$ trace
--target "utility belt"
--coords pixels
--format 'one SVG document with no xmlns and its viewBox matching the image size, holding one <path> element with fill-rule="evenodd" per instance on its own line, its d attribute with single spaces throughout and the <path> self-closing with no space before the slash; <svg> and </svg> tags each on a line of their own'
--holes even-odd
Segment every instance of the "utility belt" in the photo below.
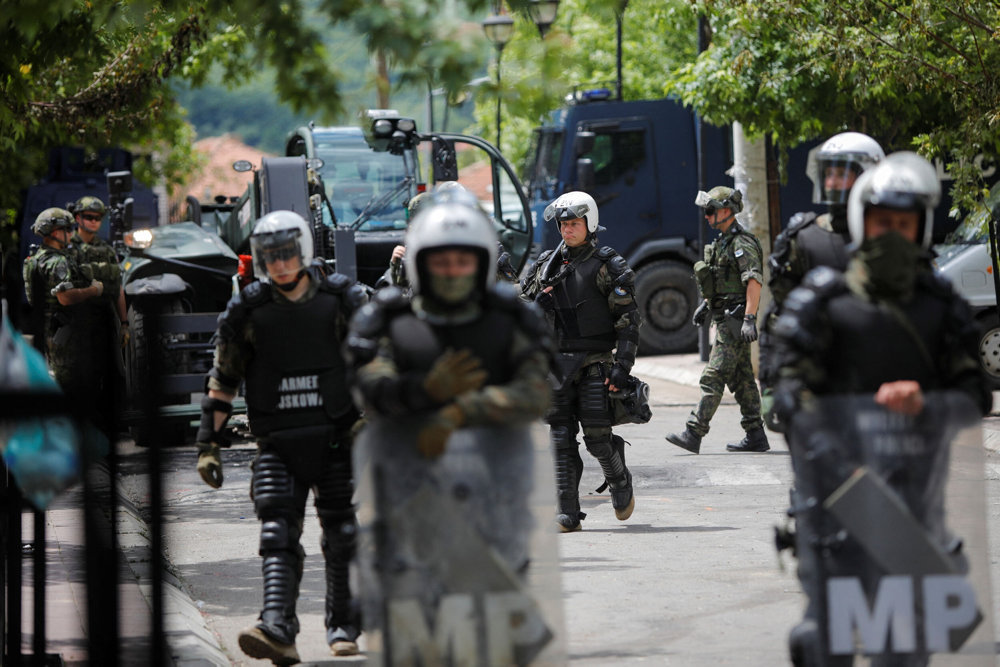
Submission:
<svg viewBox="0 0 1000 667">
<path fill-rule="evenodd" d="M 712 317 L 717 326 L 727 326 L 732 334 L 739 339 L 742 336 L 741 331 L 746 308 L 746 303 L 745 298 L 738 298 L 722 299 L 713 300 L 710 305 Z"/>
</svg>

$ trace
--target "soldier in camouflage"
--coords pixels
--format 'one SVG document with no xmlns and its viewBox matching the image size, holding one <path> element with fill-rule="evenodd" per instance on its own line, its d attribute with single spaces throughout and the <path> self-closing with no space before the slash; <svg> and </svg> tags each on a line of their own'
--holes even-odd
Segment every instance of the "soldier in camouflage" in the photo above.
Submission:
<svg viewBox="0 0 1000 667">
<path fill-rule="evenodd" d="M 104 297 L 107 301 L 120 326 L 120 336 L 123 347 L 128 343 L 129 335 L 125 297 L 117 254 L 111 244 L 98 236 L 106 210 L 105 204 L 98 197 L 86 196 L 77 200 L 72 209 L 78 230 L 71 236 L 71 244 L 77 254 L 78 260 L 81 266 L 89 266 L 94 278 L 103 282 L 106 286 Z"/>
<path fill-rule="evenodd" d="M 32 226 L 32 231 L 43 239 L 39 250 L 25 260 L 23 275 L 28 302 L 33 309 L 43 314 L 41 328 L 33 333 L 42 341 L 48 362 L 59 384 L 81 409 L 92 415 L 97 410 L 92 350 L 95 343 L 85 312 L 90 303 L 98 303 L 105 289 L 103 282 L 92 278 L 77 262 L 75 254 L 68 249 L 73 220 L 72 215 L 64 209 L 50 208 L 39 214 Z"/>
<path fill-rule="evenodd" d="M 585 192 L 568 192 L 547 206 L 543 218 L 558 225 L 563 241 L 556 250 L 543 252 L 522 281 L 522 298 L 540 305 L 558 337 L 558 353 L 551 380 L 554 386 L 553 406 L 548 416 L 555 460 L 558 510 L 556 520 L 562 532 L 578 531 L 586 514 L 580 511 L 578 487 L 584 470 L 576 434 L 582 429 L 586 449 L 598 460 L 609 488 L 616 518 L 623 521 L 631 516 L 635 504 L 631 474 L 624 461 L 624 440 L 612 432 L 614 418 L 609 394 L 626 388 L 637 351 L 639 331 L 642 321 L 635 302 L 634 274 L 626 262 L 613 248 L 597 246 L 598 210 L 595 200 Z"/>
<path fill-rule="evenodd" d="M 736 220 L 736 214 L 742 210 L 742 192 L 725 186 L 718 186 L 707 192 L 699 192 L 695 203 L 702 208 L 710 226 L 720 232 L 720 238 L 705 247 L 704 260 L 695 264 L 695 274 L 703 300 L 692 318 L 695 325 L 702 326 L 710 313 L 716 326 L 716 340 L 700 380 L 702 395 L 698 405 L 689 418 L 684 431 L 665 435 L 668 441 L 695 454 L 699 453 L 702 440 L 709 430 L 709 424 L 721 401 L 725 387 L 729 386 L 741 408 L 741 424 L 747 434 L 740 442 L 727 444 L 726 449 L 733 452 L 764 452 L 770 449 L 762 424 L 760 396 L 752 368 L 750 344 L 757 339 L 756 317 L 762 284 L 762 249 L 759 241 Z"/>
</svg>

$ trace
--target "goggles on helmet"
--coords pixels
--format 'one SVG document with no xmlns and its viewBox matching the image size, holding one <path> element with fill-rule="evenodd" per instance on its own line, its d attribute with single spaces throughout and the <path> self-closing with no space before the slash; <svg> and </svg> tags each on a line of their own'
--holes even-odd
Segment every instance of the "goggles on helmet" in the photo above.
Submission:
<svg viewBox="0 0 1000 667">
<path fill-rule="evenodd" d="M 585 219 L 586 215 L 590 209 L 589 205 L 584 203 L 567 206 L 559 205 L 552 203 L 545 208 L 543 215 L 544 220 L 548 222 L 553 220 L 560 222 L 577 219 Z"/>
<path fill-rule="evenodd" d="M 712 211 L 724 208 L 732 208 L 732 204 L 727 201 L 723 202 L 711 197 L 706 191 L 699 191 L 696 197 L 695 205 L 701 208 L 707 209 Z"/>
</svg>

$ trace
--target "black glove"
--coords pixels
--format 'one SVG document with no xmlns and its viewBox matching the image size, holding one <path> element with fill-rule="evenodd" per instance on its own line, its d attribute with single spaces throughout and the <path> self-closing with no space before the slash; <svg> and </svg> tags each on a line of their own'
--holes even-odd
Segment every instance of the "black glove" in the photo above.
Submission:
<svg viewBox="0 0 1000 667">
<path fill-rule="evenodd" d="M 541 291 L 535 298 L 535 303 L 542 309 L 546 311 L 552 311 L 555 307 L 555 300 L 550 291 Z"/>
<path fill-rule="evenodd" d="M 616 363 L 612 366 L 611 371 L 608 376 L 609 386 L 614 386 L 617 391 L 622 391 L 628 385 L 629 373 L 620 364 Z"/>
<path fill-rule="evenodd" d="M 703 300 L 693 313 L 692 322 L 695 326 L 702 326 L 705 322 L 710 311 L 709 305 L 707 300 Z"/>
<path fill-rule="evenodd" d="M 756 341 L 758 337 L 758 333 L 756 325 L 756 315 L 745 315 L 741 330 L 741 336 L 745 342 L 750 343 Z"/>
</svg>

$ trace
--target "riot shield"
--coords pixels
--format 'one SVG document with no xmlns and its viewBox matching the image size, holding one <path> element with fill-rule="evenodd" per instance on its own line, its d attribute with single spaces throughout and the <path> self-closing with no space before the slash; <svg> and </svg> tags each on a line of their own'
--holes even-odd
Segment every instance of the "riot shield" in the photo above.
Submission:
<svg viewBox="0 0 1000 667">
<path fill-rule="evenodd" d="M 443 456 L 429 460 L 419 453 L 415 443 L 420 421 L 375 419 L 364 427 L 354 445 L 359 527 L 357 568 L 369 665 L 428 667 L 566 664 L 559 566 L 552 513 L 555 494 L 547 433 L 543 425 L 460 429 L 451 435 Z"/>
<path fill-rule="evenodd" d="M 926 394 L 924 410 L 917 417 L 894 413 L 875 403 L 872 396 L 829 396 L 813 400 L 791 420 L 788 440 L 795 476 L 793 498 L 799 578 L 808 601 L 805 619 L 792 633 L 793 660 L 804 665 L 851 665 L 856 655 L 868 656 L 871 665 L 995 665 L 985 498 L 985 465 L 979 413 L 966 395 L 955 392 Z"/>
</svg>

